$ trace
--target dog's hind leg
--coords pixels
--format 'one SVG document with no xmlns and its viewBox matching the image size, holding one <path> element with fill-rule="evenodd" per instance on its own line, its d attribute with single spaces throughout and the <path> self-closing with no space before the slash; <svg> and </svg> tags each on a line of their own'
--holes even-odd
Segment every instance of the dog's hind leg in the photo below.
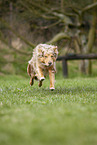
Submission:
<svg viewBox="0 0 97 145">
<path fill-rule="evenodd" d="M 39 82 L 38 86 L 41 87 L 42 85 L 42 81 L 39 81 Z"/>
<path fill-rule="evenodd" d="M 41 87 L 42 85 L 42 81 L 43 83 L 44 78 L 40 80 L 38 86 Z"/>
<path fill-rule="evenodd" d="M 30 83 L 31 87 L 34 83 L 34 80 L 31 76 Z"/>
<path fill-rule="evenodd" d="M 29 63 L 27 67 L 27 71 L 28 75 L 32 78 L 30 78 L 30 82 L 29 82 L 31 86 L 34 84 L 34 70 L 32 65 L 30 64 Z"/>
<path fill-rule="evenodd" d="M 31 86 L 34 84 L 34 76 L 35 75 L 31 74 L 30 82 L 29 82 Z"/>
</svg>

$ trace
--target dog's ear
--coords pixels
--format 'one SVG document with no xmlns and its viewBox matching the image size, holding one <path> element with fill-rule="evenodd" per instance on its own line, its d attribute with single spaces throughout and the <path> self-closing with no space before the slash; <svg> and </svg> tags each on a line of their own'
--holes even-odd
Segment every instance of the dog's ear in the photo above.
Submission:
<svg viewBox="0 0 97 145">
<path fill-rule="evenodd" d="M 32 68 L 30 64 L 28 64 L 27 68 L 27 72 L 30 77 L 31 75 L 31 69 L 32 71 L 31 67 Z"/>
<path fill-rule="evenodd" d="M 54 57 L 57 58 L 58 54 L 58 47 L 56 46 L 53 48 L 54 52 Z"/>
<path fill-rule="evenodd" d="M 44 49 L 43 51 L 40 47 L 40 49 L 38 49 L 38 56 L 43 57 L 44 55 Z"/>
</svg>

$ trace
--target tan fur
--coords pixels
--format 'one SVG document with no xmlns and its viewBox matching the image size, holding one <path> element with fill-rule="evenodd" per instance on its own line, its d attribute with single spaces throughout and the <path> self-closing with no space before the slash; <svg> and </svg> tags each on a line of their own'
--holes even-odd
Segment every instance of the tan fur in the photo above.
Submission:
<svg viewBox="0 0 97 145">
<path fill-rule="evenodd" d="M 58 53 L 57 46 L 44 44 L 40 44 L 35 47 L 37 48 L 34 48 L 33 52 L 33 56 L 29 62 L 28 63 L 27 72 L 30 77 L 31 77 L 30 81 L 30 85 L 33 85 L 34 83 L 34 79 L 38 80 L 39 82 L 39 86 L 40 88 L 42 86 L 42 82 L 45 78 L 47 74 L 48 73 L 49 73 L 50 83 L 50 89 L 53 90 L 54 90 L 55 73 L 56 72 L 55 63 L 56 59 L 58 55 Z"/>
</svg>

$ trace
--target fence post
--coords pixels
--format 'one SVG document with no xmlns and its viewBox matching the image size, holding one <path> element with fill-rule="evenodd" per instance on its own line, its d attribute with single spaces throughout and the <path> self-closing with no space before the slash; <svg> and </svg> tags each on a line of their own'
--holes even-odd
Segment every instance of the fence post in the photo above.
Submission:
<svg viewBox="0 0 97 145">
<path fill-rule="evenodd" d="M 68 60 L 64 59 L 63 58 L 62 63 L 63 75 L 65 78 L 68 77 L 68 68 L 67 61 Z"/>
</svg>

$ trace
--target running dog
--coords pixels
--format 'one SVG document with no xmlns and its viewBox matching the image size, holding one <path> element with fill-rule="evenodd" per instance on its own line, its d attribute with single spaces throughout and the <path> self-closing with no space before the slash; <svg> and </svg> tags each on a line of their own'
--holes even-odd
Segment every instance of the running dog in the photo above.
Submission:
<svg viewBox="0 0 97 145">
<path fill-rule="evenodd" d="M 55 62 L 58 55 L 58 53 L 57 46 L 44 44 L 40 44 L 36 46 L 33 51 L 33 57 L 31 59 L 28 63 L 27 70 L 28 75 L 31 77 L 30 82 L 31 87 L 34 83 L 34 79 L 39 81 L 39 82 L 38 86 L 41 87 L 42 85 L 42 83 L 45 78 L 47 74 L 48 73 L 49 73 L 50 83 L 50 90 L 54 90 L 55 88 L 54 89 L 55 73 L 56 73 Z"/>
</svg>

